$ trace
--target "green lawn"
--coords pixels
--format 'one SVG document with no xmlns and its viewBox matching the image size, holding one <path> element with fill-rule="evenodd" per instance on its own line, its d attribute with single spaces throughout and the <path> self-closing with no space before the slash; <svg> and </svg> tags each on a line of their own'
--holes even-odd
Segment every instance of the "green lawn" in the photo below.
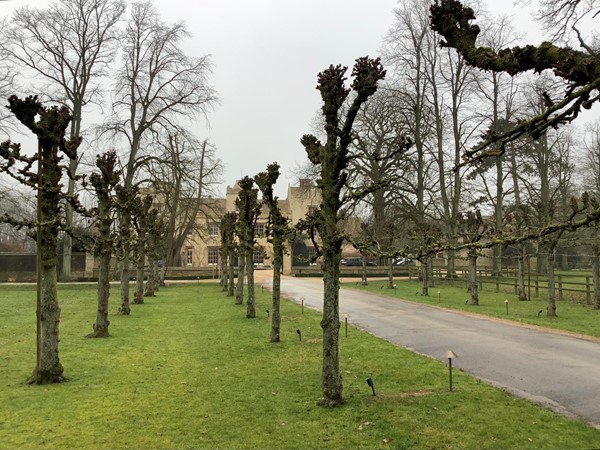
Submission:
<svg viewBox="0 0 600 450">
<path fill-rule="evenodd" d="M 59 291 L 62 310 L 61 335 L 61 359 L 69 381 L 61 385 L 29 386 L 24 383 L 34 365 L 35 293 L 31 288 L 2 286 L 0 317 L 0 449 L 29 448 L 150 448 L 154 449 L 199 448 L 594 448 L 600 443 L 600 432 L 579 422 L 556 415 L 457 372 L 454 377 L 455 392 L 448 392 L 446 367 L 439 362 L 418 356 L 354 329 L 341 342 L 341 367 L 347 404 L 334 410 L 315 406 L 320 396 L 320 365 L 321 351 L 319 314 L 284 302 L 282 344 L 269 344 L 268 293 L 258 289 L 258 319 L 245 320 L 245 307 L 236 306 L 213 284 L 196 284 L 165 287 L 144 305 L 133 305 L 132 316 L 111 316 L 110 339 L 85 339 L 95 318 L 95 290 L 90 287 L 63 286 Z M 368 376 L 374 379 L 377 396 L 373 397 L 365 381 Z M 303 331 L 301 343 L 295 329 Z M 110 310 L 118 309 L 115 300 Z"/>
</svg>

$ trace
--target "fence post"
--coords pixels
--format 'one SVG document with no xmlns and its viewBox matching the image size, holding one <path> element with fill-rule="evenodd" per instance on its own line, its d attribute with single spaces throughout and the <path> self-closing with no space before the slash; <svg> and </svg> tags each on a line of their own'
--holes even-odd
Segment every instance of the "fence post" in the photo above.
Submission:
<svg viewBox="0 0 600 450">
<path fill-rule="evenodd" d="M 558 285 L 559 297 L 559 301 L 562 301 L 563 299 L 562 282 L 562 275 L 559 274 L 558 277 Z"/>
<path fill-rule="evenodd" d="M 516 272 L 514 274 L 514 292 L 516 296 L 518 293 L 518 280 Z"/>
<path fill-rule="evenodd" d="M 496 274 L 495 279 L 495 292 L 498 293 L 499 293 L 499 283 L 498 274 Z"/>
<path fill-rule="evenodd" d="M 539 281 L 537 273 L 536 272 L 535 281 L 535 294 L 536 298 L 539 297 Z"/>
<path fill-rule="evenodd" d="M 590 277 L 588 276 L 586 276 L 586 304 L 590 305 L 591 303 L 591 294 Z"/>
</svg>

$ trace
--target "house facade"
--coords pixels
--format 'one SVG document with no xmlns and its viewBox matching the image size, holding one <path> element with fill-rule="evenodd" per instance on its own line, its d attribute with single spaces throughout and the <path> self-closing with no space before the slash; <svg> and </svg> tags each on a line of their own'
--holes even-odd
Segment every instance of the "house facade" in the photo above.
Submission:
<svg viewBox="0 0 600 450">
<path fill-rule="evenodd" d="M 235 201 L 238 196 L 240 189 L 237 183 L 233 187 L 227 186 L 225 198 L 217 199 L 207 199 L 196 218 L 196 229 L 188 236 L 180 251 L 182 266 L 190 268 L 203 269 L 212 267 L 219 271 L 219 250 L 221 245 L 220 226 L 221 219 L 225 213 L 237 211 Z M 321 202 L 320 191 L 308 180 L 300 180 L 298 186 L 288 186 L 287 197 L 277 201 L 283 214 L 290 220 L 290 224 L 294 225 L 310 211 L 319 207 Z M 254 262 L 257 267 L 266 267 L 271 265 L 272 257 L 272 247 L 267 241 L 266 233 L 268 218 L 268 209 L 264 206 L 255 226 L 255 236 L 256 244 L 254 254 Z M 307 265 L 306 256 L 310 256 L 315 250 L 310 241 L 302 239 L 302 242 L 295 242 L 284 257 L 284 273 L 289 273 L 293 264 Z"/>
</svg>

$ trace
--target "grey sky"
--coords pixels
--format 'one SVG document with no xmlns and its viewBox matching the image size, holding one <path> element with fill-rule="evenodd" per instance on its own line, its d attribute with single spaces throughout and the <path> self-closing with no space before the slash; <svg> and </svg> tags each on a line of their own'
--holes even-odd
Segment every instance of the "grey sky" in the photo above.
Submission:
<svg viewBox="0 0 600 450">
<path fill-rule="evenodd" d="M 341 64 L 351 67 L 357 56 L 377 56 L 384 36 L 394 21 L 393 9 L 398 2 L 393 0 L 153 0 L 166 21 L 185 20 L 194 37 L 184 45 L 187 53 L 196 56 L 211 54 L 215 66 L 212 82 L 219 93 L 221 104 L 209 117 L 210 129 L 203 124 L 194 131 L 200 139 L 207 137 L 218 147 L 218 153 L 226 167 L 223 186 L 232 184 L 243 175 L 253 175 L 266 168 L 267 163 L 276 161 L 281 165 L 283 174 L 276 193 L 284 197 L 289 182 L 295 180 L 294 167 L 304 159 L 304 152 L 299 142 L 301 135 L 311 131 L 309 126 L 320 106 L 320 98 L 315 88 L 317 73 L 331 64 Z M 504 11 L 516 15 L 521 23 L 530 17 L 520 8 L 513 7 L 511 0 L 487 1 L 483 2 L 494 12 Z M 46 6 L 49 0 L 14 0 L 10 2 L 0 2 L 0 15 L 4 16 L 16 5 Z M 524 33 L 532 30 L 518 23 L 517 28 Z M 537 35 L 528 38 L 538 41 Z"/>
</svg>

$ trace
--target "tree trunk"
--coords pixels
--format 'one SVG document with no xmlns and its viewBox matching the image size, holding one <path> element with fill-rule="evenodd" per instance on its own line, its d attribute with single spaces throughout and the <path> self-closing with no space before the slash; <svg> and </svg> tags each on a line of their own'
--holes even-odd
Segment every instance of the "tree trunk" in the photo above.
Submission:
<svg viewBox="0 0 600 450">
<path fill-rule="evenodd" d="M 145 240 L 143 236 L 139 236 L 138 248 L 136 262 L 136 287 L 134 295 L 133 304 L 143 304 L 144 290 L 144 254 Z"/>
<path fill-rule="evenodd" d="M 131 236 L 130 232 L 131 226 L 131 219 L 128 213 L 121 215 L 121 220 L 122 222 L 120 227 L 122 245 L 121 252 L 121 264 L 120 285 L 121 305 L 118 311 L 119 315 L 130 315 L 129 290 L 130 292 L 129 283 L 129 279 L 130 275 L 129 271 L 130 265 L 130 240 Z"/>
<path fill-rule="evenodd" d="M 63 248 L 61 281 L 71 281 L 72 275 L 72 268 L 71 264 L 72 252 L 72 238 L 70 234 L 64 233 L 62 246 Z M 68 227 L 72 227 L 73 223 L 73 211 L 72 206 L 69 202 L 65 202 L 64 206 L 65 218 L 65 225 Z M 71 184 L 75 182 L 69 178 L 68 183 L 70 192 L 74 193 L 74 187 L 71 191 Z M 75 161 L 75 167 L 77 166 L 77 162 Z M 69 162 L 73 164 L 73 161 Z"/>
<path fill-rule="evenodd" d="M 153 275 L 153 279 L 154 287 L 153 285 L 154 294 L 159 291 L 161 286 L 160 281 L 160 270 L 158 260 L 156 256 L 155 255 L 153 262 L 152 271 Z"/>
<path fill-rule="evenodd" d="M 470 304 L 473 305 L 479 305 L 478 289 L 477 276 L 477 253 L 475 249 L 470 249 L 468 253 L 469 263 L 469 287 L 471 299 Z"/>
<path fill-rule="evenodd" d="M 155 295 L 157 282 L 156 284 L 156 272 L 155 268 L 156 258 L 153 256 L 149 256 L 148 265 L 148 279 L 146 285 L 146 289 L 143 295 L 146 297 L 154 297 Z"/>
<path fill-rule="evenodd" d="M 271 315 L 271 325 L 270 342 L 275 343 L 280 342 L 280 324 L 281 320 L 280 311 L 281 274 L 283 262 L 283 243 L 280 243 L 274 240 L 273 247 L 274 254 L 273 265 L 273 283 Z"/>
<path fill-rule="evenodd" d="M 598 242 L 598 237 L 593 238 L 595 241 L 592 245 L 592 255 L 591 259 L 592 265 L 592 273 L 594 289 L 594 309 L 600 309 L 600 246 Z"/>
<path fill-rule="evenodd" d="M 227 256 L 224 252 L 219 254 L 220 258 L 220 283 L 222 290 L 222 291 L 226 291 L 228 286 L 228 271 L 227 260 Z"/>
<path fill-rule="evenodd" d="M 548 288 L 548 299 L 547 316 L 552 317 L 556 317 L 556 309 L 555 288 L 554 265 L 555 265 L 554 258 L 553 249 L 550 244 L 548 247 L 544 246 L 544 249 L 548 251 L 546 257 L 547 276 Z"/>
<path fill-rule="evenodd" d="M 60 311 L 57 295 L 57 278 L 56 261 L 54 258 L 54 263 L 44 264 L 42 268 L 42 286 L 40 310 L 40 353 L 38 363 L 29 381 L 30 384 L 46 384 L 64 381 L 63 373 L 64 371 L 62 364 L 60 363 L 58 354 Z"/>
<path fill-rule="evenodd" d="M 235 304 L 239 305 L 243 305 L 244 289 L 245 263 L 246 256 L 242 251 L 238 256 L 238 278 L 237 283 L 235 300 Z"/>
<path fill-rule="evenodd" d="M 339 370 L 339 329 L 340 325 L 339 320 L 339 279 L 340 271 L 339 267 L 340 255 L 338 254 L 328 246 L 324 246 L 325 255 L 324 260 L 324 271 L 323 275 L 324 283 L 324 291 L 323 314 L 321 322 L 321 327 L 323 331 L 323 355 L 322 382 L 323 398 L 319 403 L 325 406 L 335 406 L 343 403 L 342 392 L 343 387 L 341 377 Z"/>
<path fill-rule="evenodd" d="M 248 293 L 247 302 L 247 307 L 246 318 L 256 318 L 255 301 L 254 276 L 253 252 L 248 250 L 246 257 L 247 289 Z"/>
<path fill-rule="evenodd" d="M 128 253 L 127 255 L 123 255 L 123 259 L 121 261 L 120 288 L 121 301 L 121 305 L 118 311 L 119 315 L 130 315 L 129 290 L 129 267 L 130 261 Z M 127 249 L 129 247 L 127 244 Z"/>
<path fill-rule="evenodd" d="M 456 252 L 453 250 L 447 250 L 447 258 L 448 256 L 447 265 L 447 270 L 446 279 L 452 279 L 456 278 Z M 452 237 L 449 241 L 449 245 L 456 245 L 456 240 Z"/>
<path fill-rule="evenodd" d="M 422 287 L 422 291 L 421 295 L 424 296 L 428 296 L 429 280 L 428 281 L 429 275 L 428 262 L 421 262 L 421 269 Z"/>
<path fill-rule="evenodd" d="M 433 258 L 432 257 L 428 257 L 427 272 L 428 270 L 428 288 L 435 287 L 433 260 Z"/>
<path fill-rule="evenodd" d="M 388 279 L 387 288 L 390 289 L 394 289 L 393 267 L 393 259 L 389 257 L 388 262 Z"/>
<path fill-rule="evenodd" d="M 110 265 L 111 253 L 101 255 L 100 260 L 98 283 L 97 302 L 97 316 L 95 324 L 93 326 L 93 332 L 87 335 L 88 338 L 105 337 L 109 336 L 108 328 L 110 323 L 108 319 L 108 312 L 110 289 L 109 277 L 110 273 Z"/>
<path fill-rule="evenodd" d="M 517 283 L 518 300 L 523 301 L 528 300 L 527 295 L 525 289 L 525 267 L 526 263 L 525 246 L 522 244 L 518 244 L 518 260 Z"/>
<path fill-rule="evenodd" d="M 362 266 L 361 281 L 361 285 L 363 286 L 367 286 L 368 284 L 367 274 L 366 267 L 367 267 L 366 263 L 366 259 L 363 255 L 362 262 Z"/>
<path fill-rule="evenodd" d="M 234 266 L 234 255 L 233 251 L 229 251 L 228 264 L 228 269 L 229 273 L 228 280 L 228 285 L 227 296 L 231 296 L 230 297 L 234 296 L 235 279 L 234 274 L 235 267 Z"/>
</svg>

